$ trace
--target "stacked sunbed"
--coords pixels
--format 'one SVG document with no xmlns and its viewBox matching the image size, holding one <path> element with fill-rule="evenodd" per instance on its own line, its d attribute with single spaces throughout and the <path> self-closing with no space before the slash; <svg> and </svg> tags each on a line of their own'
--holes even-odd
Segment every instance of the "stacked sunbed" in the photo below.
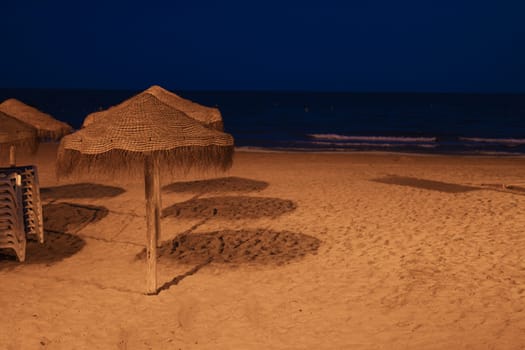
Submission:
<svg viewBox="0 0 525 350">
<path fill-rule="evenodd" d="M 9 248 L 14 250 L 20 262 L 25 261 L 25 248 L 27 239 L 34 239 L 42 243 L 44 242 L 44 236 L 42 210 L 37 170 L 35 166 L 19 166 L 21 167 L 0 168 L 0 248 Z"/>
<path fill-rule="evenodd" d="M 15 173 L 6 174 L 0 172 L 0 248 L 9 248 L 15 251 L 18 258 L 22 263 L 25 259 L 26 237 L 24 225 L 22 191 L 21 176 Z"/>
</svg>

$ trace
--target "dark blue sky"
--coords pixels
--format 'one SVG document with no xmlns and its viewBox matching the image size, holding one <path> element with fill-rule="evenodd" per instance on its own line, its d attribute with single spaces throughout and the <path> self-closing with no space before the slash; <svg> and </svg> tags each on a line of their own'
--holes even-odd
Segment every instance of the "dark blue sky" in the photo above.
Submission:
<svg viewBox="0 0 525 350">
<path fill-rule="evenodd" d="M 216 89 L 243 90 L 382 91 L 435 92 L 525 92 L 525 1 L 400 0 L 324 1 L 154 1 L 55 1 L 2 1 L 0 73 L 0 87 L 116 88 L 143 89 L 155 83 L 171 89 L 212 90 Z"/>
</svg>

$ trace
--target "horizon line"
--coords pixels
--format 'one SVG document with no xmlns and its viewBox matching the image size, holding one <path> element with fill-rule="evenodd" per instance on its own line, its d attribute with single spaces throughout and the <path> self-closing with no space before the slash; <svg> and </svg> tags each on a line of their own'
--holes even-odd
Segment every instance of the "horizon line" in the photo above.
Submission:
<svg viewBox="0 0 525 350">
<path fill-rule="evenodd" d="M 200 89 L 168 88 L 161 86 L 169 91 L 194 92 L 216 92 L 239 93 L 326 93 L 361 94 L 447 94 L 494 95 L 524 95 L 525 91 L 518 92 L 516 91 L 496 91 L 492 92 L 482 91 L 415 91 L 405 90 L 399 91 L 377 90 L 333 90 L 293 89 Z M 83 87 L 0 87 L 0 90 L 66 90 L 89 91 L 123 91 L 138 92 L 143 91 L 146 89 L 126 88 L 105 88 Z"/>
</svg>

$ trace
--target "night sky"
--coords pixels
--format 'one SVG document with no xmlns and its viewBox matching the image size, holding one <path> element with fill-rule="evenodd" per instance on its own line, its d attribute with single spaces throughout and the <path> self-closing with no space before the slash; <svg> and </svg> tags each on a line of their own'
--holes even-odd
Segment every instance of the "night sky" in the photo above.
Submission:
<svg viewBox="0 0 525 350">
<path fill-rule="evenodd" d="M 405 92 L 525 92 L 525 1 L 482 1 L 442 0 L 396 1 L 390 0 L 364 1 L 197 1 L 26 1 L 2 1 L 0 73 L 0 87 L 144 89 L 155 83 L 176 90 L 267 90 Z"/>
</svg>

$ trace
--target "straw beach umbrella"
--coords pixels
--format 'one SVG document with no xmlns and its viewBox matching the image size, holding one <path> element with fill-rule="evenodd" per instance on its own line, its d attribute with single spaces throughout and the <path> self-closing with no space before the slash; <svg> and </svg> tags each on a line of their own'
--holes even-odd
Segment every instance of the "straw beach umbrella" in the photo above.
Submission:
<svg viewBox="0 0 525 350">
<path fill-rule="evenodd" d="M 159 86 L 155 85 L 149 88 L 125 101 L 120 104 L 105 110 L 89 114 L 85 119 L 83 123 L 83 127 L 87 126 L 92 123 L 105 117 L 112 110 L 120 108 L 126 108 L 126 105 L 143 94 L 149 94 L 154 96 L 162 102 L 185 113 L 185 114 L 206 126 L 206 127 L 218 130 L 223 132 L 223 122 L 221 114 L 217 108 L 207 107 L 183 98 Z"/>
<path fill-rule="evenodd" d="M 0 104 L 0 111 L 5 113 L 27 124 L 31 125 L 37 129 L 37 136 L 42 141 L 52 140 L 53 141 L 57 141 L 63 136 L 72 132 L 72 127 L 66 123 L 59 121 L 48 114 L 42 112 L 37 109 L 22 102 L 16 99 L 12 98 L 7 100 L 6 100 Z"/>
<path fill-rule="evenodd" d="M 9 152 L 10 164 L 11 168 L 15 166 L 15 152 L 18 150 L 24 153 L 33 154 L 37 151 L 38 145 L 37 130 L 33 127 L 0 111 L 0 152 L 3 156 Z"/>
<path fill-rule="evenodd" d="M 155 96 L 161 101 L 182 111 L 192 118 L 202 123 L 208 127 L 221 131 L 223 131 L 223 121 L 219 109 L 211 107 L 204 106 L 179 96 L 157 85 L 154 85 L 145 91 Z"/>
<path fill-rule="evenodd" d="M 57 159 L 57 177 L 68 177 L 83 173 L 100 174 L 113 177 L 118 176 L 136 177 L 137 171 L 144 171 L 147 229 L 147 294 L 157 293 L 156 276 L 156 249 L 160 228 L 160 175 L 161 171 L 167 175 L 195 168 L 202 170 L 210 169 L 225 170 L 231 166 L 233 154 L 233 139 L 231 135 L 207 128 L 181 112 L 163 103 L 151 94 L 142 94 L 126 104 L 125 108 L 115 108 L 110 110 L 106 118 L 92 123 L 78 131 L 63 138 L 59 147 Z"/>
</svg>

